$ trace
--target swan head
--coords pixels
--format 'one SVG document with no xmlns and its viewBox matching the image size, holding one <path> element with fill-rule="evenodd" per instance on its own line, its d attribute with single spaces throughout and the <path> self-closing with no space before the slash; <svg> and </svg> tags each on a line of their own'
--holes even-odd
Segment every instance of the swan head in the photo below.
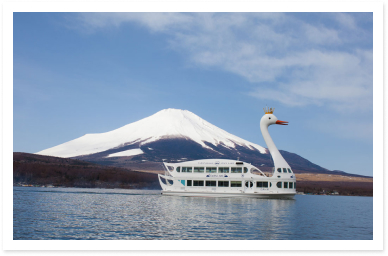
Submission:
<svg viewBox="0 0 388 256">
<path fill-rule="evenodd" d="M 261 119 L 261 120 L 260 124 L 268 126 L 274 124 L 284 125 L 288 125 L 288 123 L 287 121 L 283 121 L 279 120 L 278 119 L 275 115 L 271 114 L 265 114 Z"/>
</svg>

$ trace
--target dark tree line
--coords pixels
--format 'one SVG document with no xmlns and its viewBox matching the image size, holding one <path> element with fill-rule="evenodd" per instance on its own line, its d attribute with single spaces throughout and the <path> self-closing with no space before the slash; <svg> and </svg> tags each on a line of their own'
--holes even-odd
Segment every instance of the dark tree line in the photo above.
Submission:
<svg viewBox="0 0 388 256">
<path fill-rule="evenodd" d="M 331 194 L 336 191 L 340 195 L 363 196 L 373 196 L 373 182 L 311 182 L 305 181 L 303 182 L 297 182 L 297 191 L 300 192 L 315 194 Z"/>
<path fill-rule="evenodd" d="M 101 166 L 93 164 L 86 164 L 80 161 L 76 163 L 72 162 L 68 164 L 63 162 L 53 161 L 42 161 L 32 158 L 34 159 L 18 159 L 13 161 L 13 180 L 14 184 L 48 185 L 72 187 L 86 187 L 91 188 L 95 187 L 106 188 L 159 188 L 159 182 L 156 174 L 139 172 L 129 170 L 120 168 Z"/>
</svg>

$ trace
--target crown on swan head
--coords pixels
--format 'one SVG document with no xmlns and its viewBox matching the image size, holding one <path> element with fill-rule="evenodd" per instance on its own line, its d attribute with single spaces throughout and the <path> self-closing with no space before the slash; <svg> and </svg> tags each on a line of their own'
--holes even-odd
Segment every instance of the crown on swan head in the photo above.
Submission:
<svg viewBox="0 0 388 256">
<path fill-rule="evenodd" d="M 273 114 L 274 110 L 274 108 L 270 108 L 266 107 L 267 108 L 263 108 L 263 109 L 266 115 L 267 114 Z"/>
</svg>

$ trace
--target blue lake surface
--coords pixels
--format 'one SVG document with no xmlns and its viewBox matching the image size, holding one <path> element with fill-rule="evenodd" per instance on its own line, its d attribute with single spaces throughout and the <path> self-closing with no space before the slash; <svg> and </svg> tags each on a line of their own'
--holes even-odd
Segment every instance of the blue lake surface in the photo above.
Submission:
<svg viewBox="0 0 388 256">
<path fill-rule="evenodd" d="M 295 195 L 295 200 L 278 200 L 243 198 L 210 198 L 163 196 L 156 190 L 96 189 L 72 188 L 56 188 L 14 187 L 13 192 L 13 240 L 58 239 L 62 240 L 77 239 L 158 239 L 179 240 L 184 239 L 247 240 L 267 240 L 271 239 L 300 240 L 373 240 L 373 197 Z"/>
</svg>

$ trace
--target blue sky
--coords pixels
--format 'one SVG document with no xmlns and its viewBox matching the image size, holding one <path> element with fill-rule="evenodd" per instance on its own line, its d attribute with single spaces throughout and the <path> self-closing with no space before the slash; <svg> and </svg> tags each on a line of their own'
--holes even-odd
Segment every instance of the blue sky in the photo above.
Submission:
<svg viewBox="0 0 388 256">
<path fill-rule="evenodd" d="M 14 13 L 14 152 L 34 153 L 79 137 L 87 133 L 107 132 L 150 115 L 165 108 L 187 109 L 224 130 L 262 146 L 266 146 L 260 132 L 259 123 L 265 106 L 275 107 L 275 115 L 281 120 L 290 121 L 290 126 L 271 126 L 270 132 L 278 148 L 298 154 L 325 168 L 373 176 L 372 126 L 373 118 L 372 13 L 79 13 Z"/>
</svg>

